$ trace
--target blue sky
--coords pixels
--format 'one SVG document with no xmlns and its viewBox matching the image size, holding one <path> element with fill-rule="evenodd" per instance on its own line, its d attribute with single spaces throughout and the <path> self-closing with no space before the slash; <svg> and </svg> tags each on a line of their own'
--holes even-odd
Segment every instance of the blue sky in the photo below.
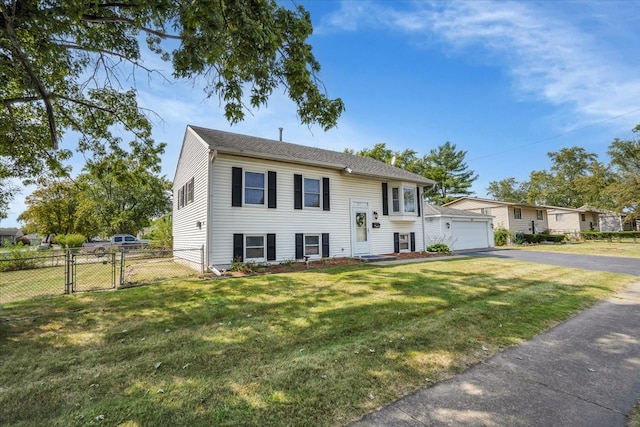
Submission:
<svg viewBox="0 0 640 427">
<path fill-rule="evenodd" d="M 640 10 L 639 1 L 492 1 L 436 2 L 418 1 L 368 1 L 298 0 L 311 14 L 315 32 L 309 40 L 322 67 L 320 75 L 330 97 L 341 97 L 347 107 L 336 128 L 326 132 L 316 126 L 299 126 L 294 105 L 280 90 L 275 92 L 266 108 L 250 112 L 243 123 L 231 126 L 226 122 L 217 99 L 205 99 L 201 81 L 166 81 L 156 76 L 137 78 L 140 104 L 156 112 L 154 138 L 168 144 L 162 163 L 163 173 L 172 180 L 186 124 L 190 124 L 277 139 L 279 126 L 284 128 L 284 141 L 341 151 L 345 148 L 362 149 L 383 141 L 392 150 L 414 149 L 420 157 L 448 140 L 467 153 L 467 165 L 480 176 L 472 188 L 476 195 L 484 198 L 489 182 L 513 176 L 520 181 L 527 180 L 531 171 L 550 168 L 547 152 L 576 145 L 598 154 L 605 163 L 607 147 L 614 138 L 632 138 L 631 129 L 640 122 Z M 16 218 L 24 209 L 24 197 L 31 189 L 25 188 L 12 205 L 9 217 L 0 223 L 4 227 L 17 225 Z M 170 75 L 170 66 L 150 56 L 144 64 Z M 61 145 L 73 148 L 74 139 L 70 136 Z M 79 161 L 74 167 L 75 174 L 83 167 Z"/>
</svg>

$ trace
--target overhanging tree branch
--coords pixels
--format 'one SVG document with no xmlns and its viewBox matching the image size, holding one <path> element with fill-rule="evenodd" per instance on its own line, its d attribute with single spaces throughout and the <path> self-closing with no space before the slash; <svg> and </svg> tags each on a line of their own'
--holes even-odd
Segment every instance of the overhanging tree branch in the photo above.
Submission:
<svg viewBox="0 0 640 427">
<path fill-rule="evenodd" d="M 108 23 L 122 23 L 130 25 L 133 27 L 146 33 L 154 35 L 164 39 L 182 40 L 182 37 L 177 35 L 169 34 L 146 27 L 141 26 L 136 24 L 134 20 L 128 18 L 116 16 L 108 17 L 104 17 L 92 15 L 82 15 L 80 18 L 81 21 L 89 23 L 107 24 Z"/>
<path fill-rule="evenodd" d="M 4 30 L 11 43 L 13 50 L 36 89 L 41 95 L 45 107 L 52 145 L 53 150 L 58 149 L 58 144 L 56 128 L 56 121 L 54 112 L 49 93 L 37 75 L 28 58 L 22 49 L 19 42 L 13 26 L 13 16 L 9 16 L 4 7 L 1 11 L 3 16 L 5 25 Z"/>
</svg>

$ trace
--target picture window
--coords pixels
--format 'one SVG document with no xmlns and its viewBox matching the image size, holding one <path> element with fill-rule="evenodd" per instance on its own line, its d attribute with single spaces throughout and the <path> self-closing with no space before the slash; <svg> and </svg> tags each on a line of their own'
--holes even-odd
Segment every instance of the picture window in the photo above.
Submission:
<svg viewBox="0 0 640 427">
<path fill-rule="evenodd" d="M 416 213 L 416 188 L 411 188 L 403 187 L 403 191 L 404 213 Z"/>
</svg>

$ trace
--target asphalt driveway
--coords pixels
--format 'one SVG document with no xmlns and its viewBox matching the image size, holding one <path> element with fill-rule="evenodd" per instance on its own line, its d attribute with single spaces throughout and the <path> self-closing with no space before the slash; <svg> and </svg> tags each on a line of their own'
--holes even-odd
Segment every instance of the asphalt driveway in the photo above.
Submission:
<svg viewBox="0 0 640 427">
<path fill-rule="evenodd" d="M 568 254 L 552 252 L 544 252 L 521 250 L 498 250 L 489 251 L 467 252 L 464 255 L 484 257 L 493 257 L 540 263 L 566 267 L 578 268 L 583 269 L 636 275 L 640 276 L 640 259 L 636 258 L 630 258 L 589 255 L 572 254 Z"/>
</svg>

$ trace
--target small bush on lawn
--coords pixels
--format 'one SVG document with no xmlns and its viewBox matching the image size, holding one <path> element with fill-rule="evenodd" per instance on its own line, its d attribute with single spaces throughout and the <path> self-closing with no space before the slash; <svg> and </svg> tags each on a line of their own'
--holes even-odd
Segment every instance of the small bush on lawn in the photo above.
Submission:
<svg viewBox="0 0 640 427">
<path fill-rule="evenodd" d="M 504 246 L 508 244 L 512 237 L 511 232 L 503 227 L 499 227 L 494 230 L 494 240 L 495 246 Z"/>
<path fill-rule="evenodd" d="M 61 245 L 62 247 L 75 248 L 80 248 L 85 241 L 85 236 L 78 234 L 67 234 L 65 235 L 56 235 L 54 239 L 54 243 Z"/>
<path fill-rule="evenodd" d="M 9 252 L 8 257 L 0 262 L 0 271 L 11 271 L 32 269 L 37 267 L 37 259 L 34 258 L 33 253 L 27 250 L 22 242 L 16 243 L 18 244 L 7 246 Z"/>
<path fill-rule="evenodd" d="M 560 235 L 538 234 L 523 234 L 523 238 L 525 242 L 530 243 L 540 243 L 545 241 L 550 242 L 561 243 L 566 239 L 566 235 Z"/>
<path fill-rule="evenodd" d="M 430 252 L 443 253 L 447 254 L 451 252 L 449 246 L 444 243 L 437 243 L 431 245 L 427 247 L 427 251 Z"/>
</svg>

